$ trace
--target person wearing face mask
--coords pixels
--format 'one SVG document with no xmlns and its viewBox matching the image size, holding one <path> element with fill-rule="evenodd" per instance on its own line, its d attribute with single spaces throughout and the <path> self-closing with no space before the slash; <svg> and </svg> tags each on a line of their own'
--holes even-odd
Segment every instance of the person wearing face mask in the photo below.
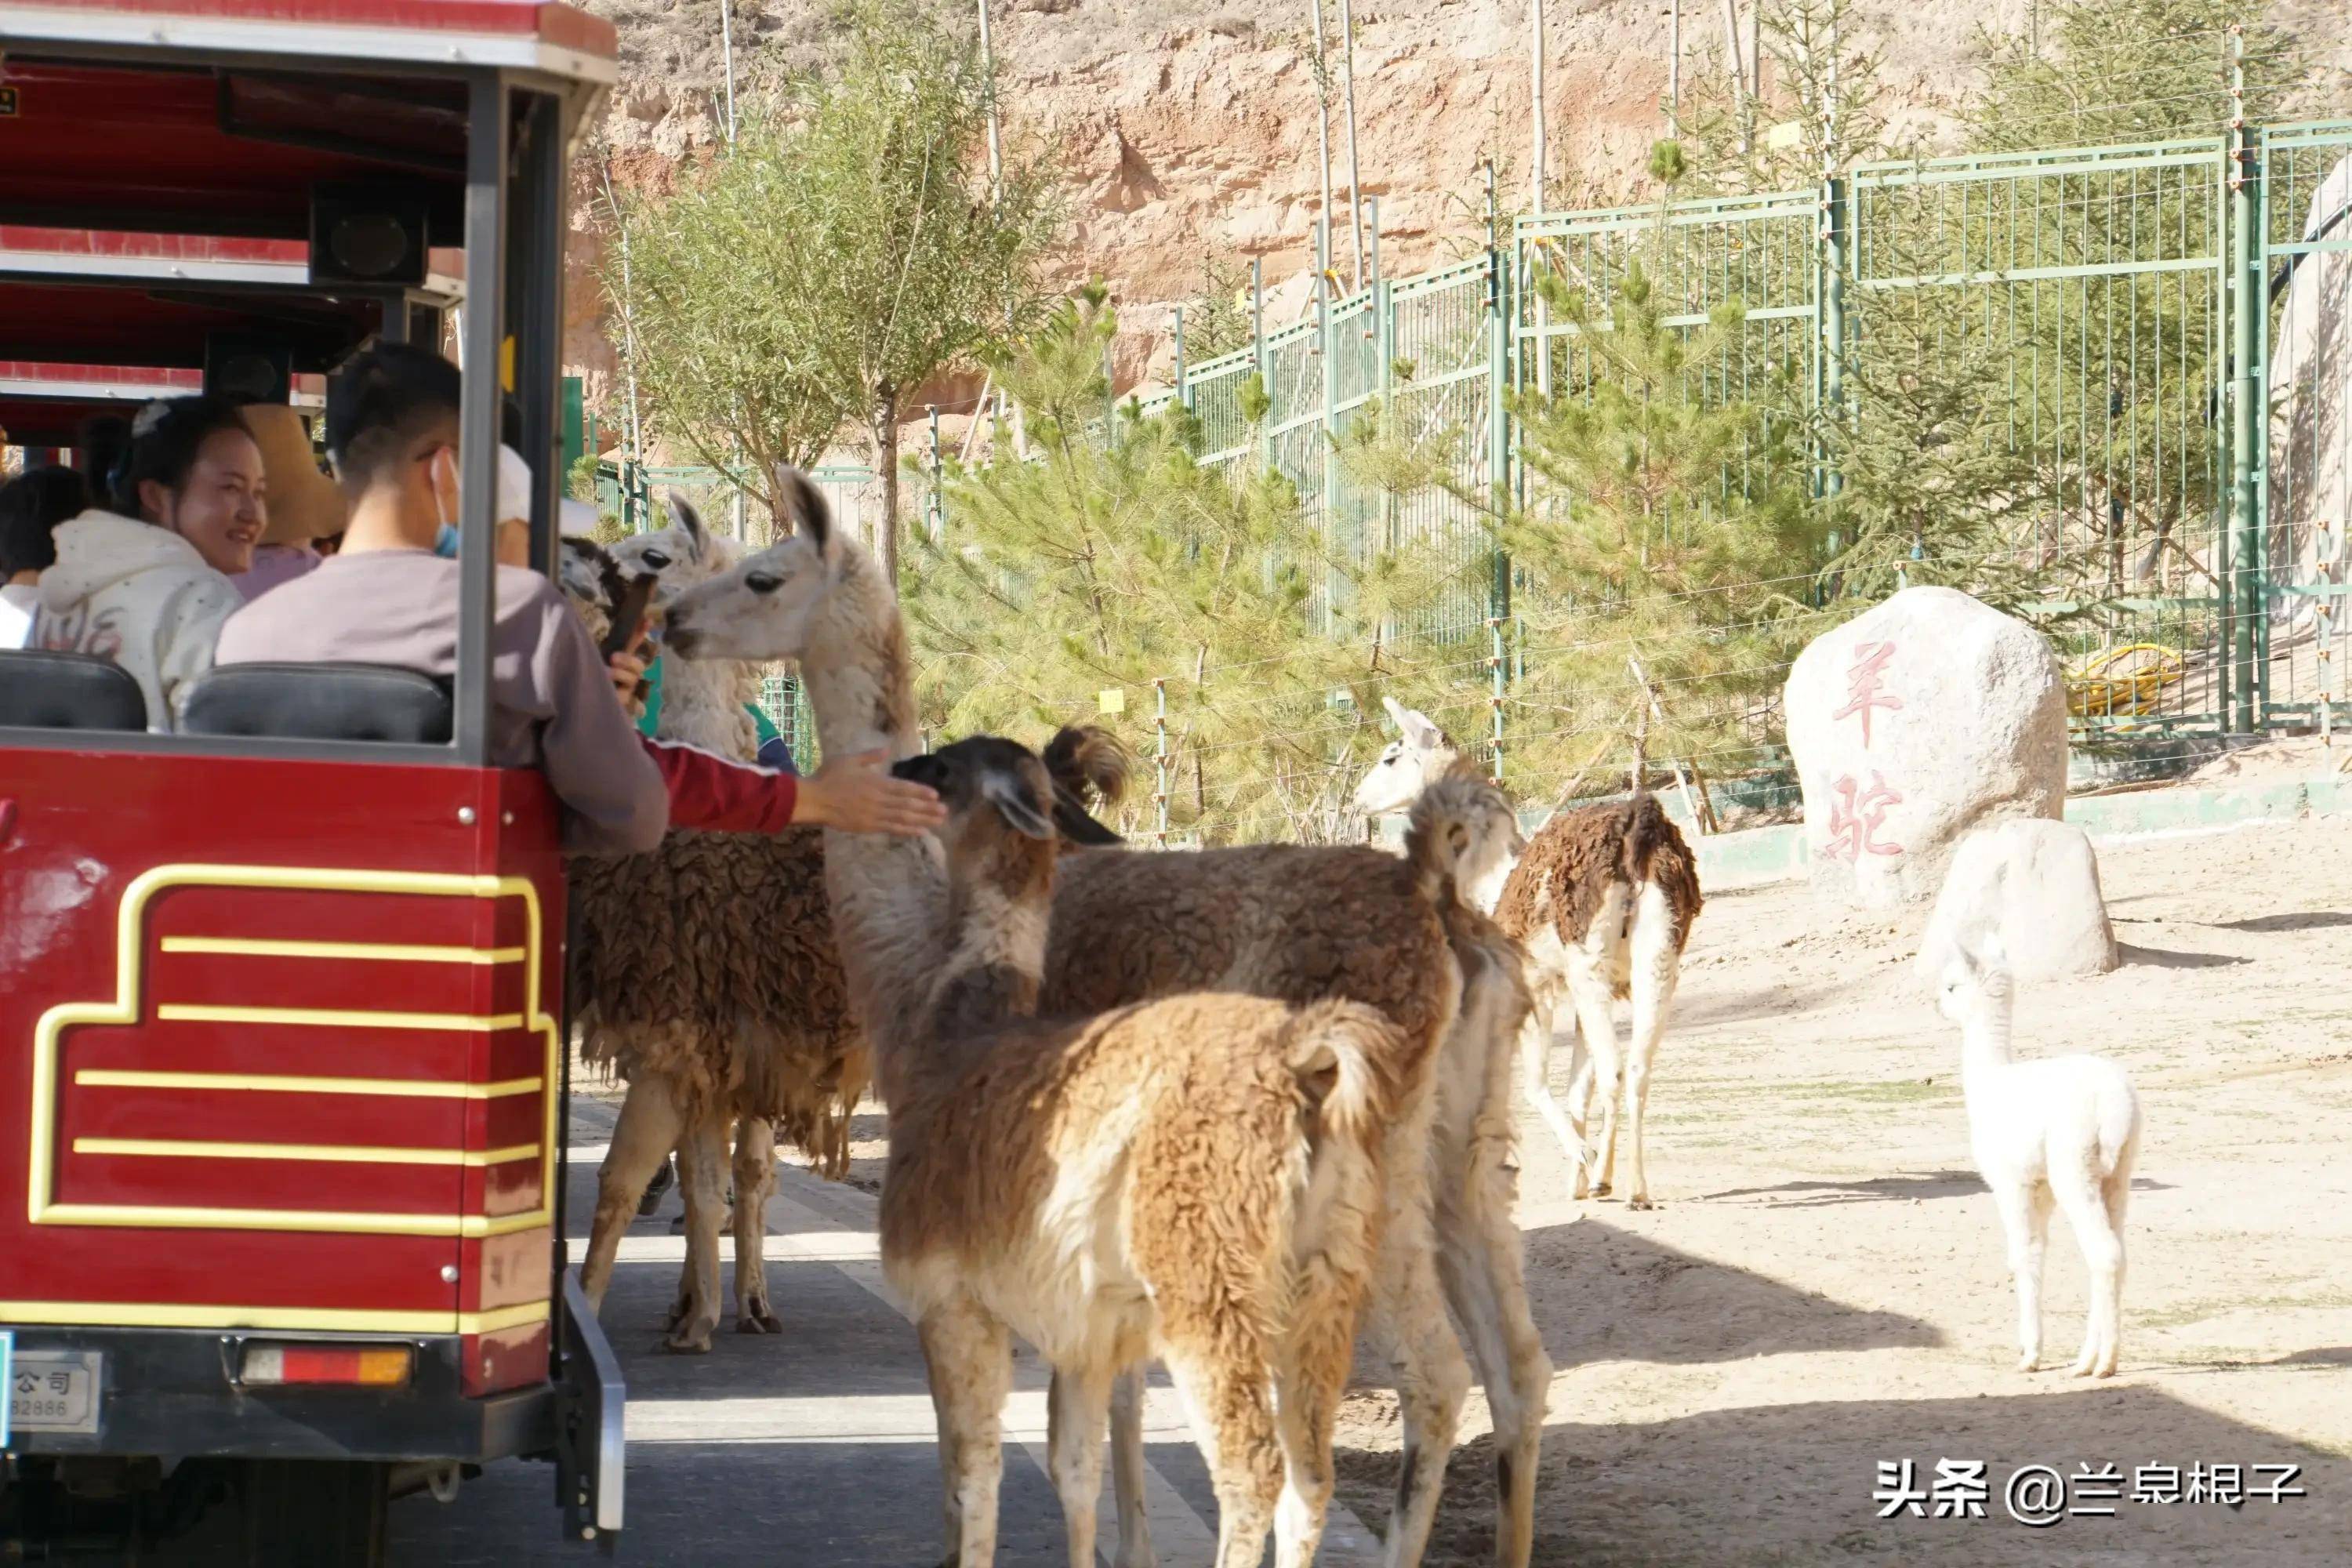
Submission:
<svg viewBox="0 0 2352 1568">
<path fill-rule="evenodd" d="M 216 397 L 183 397 L 149 404 L 126 427 L 120 420 L 99 423 L 83 435 L 99 504 L 55 529 L 56 563 L 40 574 L 40 605 L 30 646 L 108 658 L 133 675 L 145 697 L 151 729 L 170 730 L 188 689 L 210 666 L 219 629 L 242 601 L 227 574 L 246 571 L 266 524 L 267 483 L 260 452 L 238 408 Z"/>
<path fill-rule="evenodd" d="M 415 345 L 383 345 L 362 353 L 330 381 L 326 417 L 328 453 L 350 507 L 340 550 L 314 569 L 246 605 L 221 629 L 217 663 L 343 661 L 404 667 L 443 678 L 456 673 L 460 565 L 449 551 L 458 518 L 460 373 L 444 358 Z M 519 564 L 496 567 L 489 759 L 493 766 L 539 766 L 562 805 L 566 849 L 628 854 L 652 849 L 669 825 L 753 830 L 812 819 L 785 780 L 697 754 L 661 753 L 642 743 L 613 689 L 643 674 L 633 655 L 601 659 L 583 623 L 551 581 Z M 887 780 L 865 795 L 888 820 L 831 825 L 919 834 L 942 815 L 930 791 L 912 800 L 903 781 Z M 528 511 L 528 465 L 519 494 L 493 510 L 516 517 Z"/>
</svg>

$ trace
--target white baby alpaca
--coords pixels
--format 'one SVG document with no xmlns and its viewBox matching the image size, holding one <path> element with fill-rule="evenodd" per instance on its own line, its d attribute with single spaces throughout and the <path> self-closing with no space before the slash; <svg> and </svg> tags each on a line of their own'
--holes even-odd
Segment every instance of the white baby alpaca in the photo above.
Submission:
<svg viewBox="0 0 2352 1568">
<path fill-rule="evenodd" d="M 2125 1270 L 2124 1224 L 2131 1173 L 2142 1126 L 2138 1101 L 2124 1069 L 2101 1057 L 2075 1055 L 2019 1062 L 2012 1058 L 2012 980 L 1997 940 L 1954 942 L 1939 971 L 1938 1006 L 1962 1027 L 1962 1076 L 1974 1160 L 1998 1203 L 2019 1298 L 2020 1371 L 2033 1372 L 2042 1359 L 2040 1283 L 2053 1202 L 2063 1210 L 2084 1258 L 2090 1279 L 2090 1306 L 2085 1335 L 2072 1374 L 2109 1377 L 2116 1369 L 2120 1295 Z"/>
</svg>

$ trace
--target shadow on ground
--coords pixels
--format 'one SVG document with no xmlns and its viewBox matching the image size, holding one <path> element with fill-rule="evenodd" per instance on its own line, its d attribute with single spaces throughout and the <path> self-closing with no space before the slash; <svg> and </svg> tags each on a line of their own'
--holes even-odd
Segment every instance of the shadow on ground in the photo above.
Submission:
<svg viewBox="0 0 2352 1568">
<path fill-rule="evenodd" d="M 2352 1463 L 2140 1386 L 2092 1387 L 2050 1374 L 2019 1380 L 2015 1396 L 1906 1401 L 1862 1398 L 1715 1412 L 1660 1423 L 1589 1426 L 1565 1419 L 1547 1430 L 1534 1562 L 1592 1568 L 1794 1568 L 1831 1563 L 2058 1568 L 2151 1564 L 2251 1568 L 2337 1568 L 2351 1520 Z M 1425 1568 L 1483 1568 L 1491 1557 L 1492 1442 L 1484 1437 L 1456 1452 Z M 1984 1519 L 1875 1518 L 1876 1465 L 1910 1458 L 1924 1487 L 1942 1458 L 1985 1461 L 1992 1490 Z M 2255 1465 L 2296 1464 L 2306 1496 L 2280 1501 L 2133 1503 L 2129 1494 L 2139 1466 L 2239 1465 L 2251 1481 Z M 2010 1475 L 2028 1464 L 2049 1464 L 2071 1479 L 2081 1467 L 2117 1466 L 2125 1483 L 2113 1517 L 2072 1517 L 2032 1530 L 2009 1517 L 2001 1495 Z M 1375 1528 L 1383 1528 L 1395 1456 L 1347 1449 L 1339 1455 L 1341 1496 Z"/>
<path fill-rule="evenodd" d="M 1692 1365 L 1738 1360 L 1756 1355 L 1938 1345 L 1943 1338 L 1934 1326 L 1898 1313 L 1871 1311 L 1806 1292 L 1747 1270 L 1695 1257 L 1594 1218 L 1528 1233 L 1527 1273 L 1549 1281 L 1536 1309 L 1538 1330 L 1556 1365 L 1564 1368 L 1608 1359 Z"/>
</svg>

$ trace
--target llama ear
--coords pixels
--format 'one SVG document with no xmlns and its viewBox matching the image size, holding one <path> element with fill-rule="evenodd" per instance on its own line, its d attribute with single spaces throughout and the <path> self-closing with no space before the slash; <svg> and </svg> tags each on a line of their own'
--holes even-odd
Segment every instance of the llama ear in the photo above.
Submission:
<svg viewBox="0 0 2352 1568">
<path fill-rule="evenodd" d="M 982 776 L 982 795 L 996 811 L 1000 818 L 1013 830 L 1034 839 L 1049 842 L 1055 838 L 1055 826 L 1038 811 L 1024 780 L 1014 774 L 991 770 Z"/>
<path fill-rule="evenodd" d="M 789 464 L 778 463 L 773 473 L 773 496 L 778 531 L 805 534 L 822 557 L 831 557 L 834 532 L 830 508 L 821 489 L 800 469 Z"/>
<path fill-rule="evenodd" d="M 1405 740 L 1416 749 L 1423 751 L 1438 750 L 1446 746 L 1446 740 L 1443 731 L 1428 717 L 1418 711 L 1394 703 L 1392 699 L 1384 699 Z"/>
<path fill-rule="evenodd" d="M 1055 792 L 1053 820 L 1062 838 L 1069 844 L 1081 847 L 1104 847 L 1121 846 L 1126 842 L 1118 834 L 1096 819 L 1065 791 L 1057 786 Z"/>
<path fill-rule="evenodd" d="M 698 510 L 689 499 L 681 491 L 674 489 L 666 491 L 665 500 L 674 525 L 682 530 L 689 538 L 696 556 L 699 558 L 708 545 L 709 536 Z"/>
<path fill-rule="evenodd" d="M 1383 694 L 1381 700 L 1384 710 L 1402 732 L 1408 728 L 1408 716 L 1411 710 L 1404 708 L 1391 696 Z"/>
</svg>

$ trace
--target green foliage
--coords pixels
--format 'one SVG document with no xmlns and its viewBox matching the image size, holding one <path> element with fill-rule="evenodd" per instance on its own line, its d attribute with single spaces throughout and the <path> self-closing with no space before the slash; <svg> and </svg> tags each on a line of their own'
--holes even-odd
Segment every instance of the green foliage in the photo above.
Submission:
<svg viewBox="0 0 2352 1568">
<path fill-rule="evenodd" d="M 1184 305 L 1184 343 L 1187 364 L 1198 363 L 1250 345 L 1253 336 L 1253 313 L 1246 269 L 1212 257 L 1205 259 L 1200 289 Z"/>
<path fill-rule="evenodd" d="M 747 462 L 751 487 L 763 494 L 776 462 L 812 463 L 849 419 L 869 433 L 891 514 L 896 515 L 897 429 L 924 382 L 995 345 L 1036 308 L 1033 267 L 1056 231 L 1049 175 L 1041 160 L 1007 155 L 1000 181 L 992 182 L 983 153 L 992 90 L 973 37 L 921 0 L 846 0 L 837 16 L 838 55 L 830 70 L 782 99 L 749 106 L 733 145 L 669 199 L 630 203 L 624 214 L 631 276 L 624 302 L 619 247 L 610 255 L 605 282 L 634 324 L 639 381 L 660 435 L 715 468 Z M 895 570 L 896 529 L 885 532 L 884 552 Z"/>
<path fill-rule="evenodd" d="M 2040 36 L 1980 34 L 1983 81 L 1965 110 L 1965 136 L 1970 151 L 2016 151 L 2221 134 L 2231 114 L 2231 27 L 2243 27 L 2248 116 L 2256 120 L 2276 117 L 2295 69 L 2286 37 L 2269 21 L 2270 0 L 2057 0 L 2044 8 Z"/>
<path fill-rule="evenodd" d="M 1687 168 L 1679 194 L 1704 195 L 1797 190 L 1817 185 L 1825 168 L 1904 153 L 1886 120 L 1882 54 L 1871 26 L 1857 15 L 1856 0 L 1755 0 L 1762 8 L 1754 20 L 1767 65 L 1763 95 L 1755 96 L 1748 82 L 1734 81 L 1721 47 L 1701 51 L 1685 73 L 1680 111 L 1675 121 L 1677 151 Z M 1654 152 L 1651 178 L 1671 186 L 1677 177 L 1659 171 Z"/>
<path fill-rule="evenodd" d="M 1728 305 L 1699 327 L 1672 326 L 1638 257 L 1606 299 L 1547 278 L 1542 285 L 1555 318 L 1574 328 L 1550 399 L 1525 395 L 1515 402 L 1532 500 L 1502 521 L 1503 540 L 1528 584 L 1526 674 L 1517 694 L 1544 747 L 1517 749 L 1539 776 L 1559 776 L 1618 734 L 1645 727 L 1651 748 L 1687 755 L 1742 748 L 1766 738 L 1754 721 L 1785 679 L 1785 663 L 1821 624 L 1807 605 L 1825 557 L 1824 516 L 1809 501 L 1801 426 L 1762 402 L 1722 398 L 1723 371 L 1740 351 L 1741 310 Z M 1643 720 L 1648 702 L 1628 660 L 1637 661 L 1664 712 Z"/>
<path fill-rule="evenodd" d="M 1197 424 L 1181 408 L 1148 417 L 1123 411 L 1105 432 L 1102 353 L 1117 324 L 1099 299 L 1080 298 L 1053 309 L 1038 331 L 995 363 L 998 379 L 1024 407 L 1034 461 L 947 471 L 945 538 L 920 545 L 906 590 L 925 721 L 944 734 L 991 729 L 1035 742 L 1059 725 L 1097 714 L 1099 693 L 1117 689 L 1126 710 L 1103 716 L 1146 761 L 1141 776 L 1152 779 L 1158 680 L 1166 685 L 1171 831 L 1219 838 L 1324 837 L 1335 831 L 1356 760 L 1384 743 L 1377 726 L 1356 716 L 1376 706 L 1370 630 L 1429 592 L 1428 564 L 1414 552 L 1352 552 L 1325 542 L 1289 481 L 1268 472 L 1229 473 L 1199 463 Z M 1311 629 L 1332 602 L 1344 605 L 1343 636 L 1324 637 Z M 1127 826 L 1149 830 L 1157 819 L 1148 795 L 1131 808 Z"/>
</svg>

